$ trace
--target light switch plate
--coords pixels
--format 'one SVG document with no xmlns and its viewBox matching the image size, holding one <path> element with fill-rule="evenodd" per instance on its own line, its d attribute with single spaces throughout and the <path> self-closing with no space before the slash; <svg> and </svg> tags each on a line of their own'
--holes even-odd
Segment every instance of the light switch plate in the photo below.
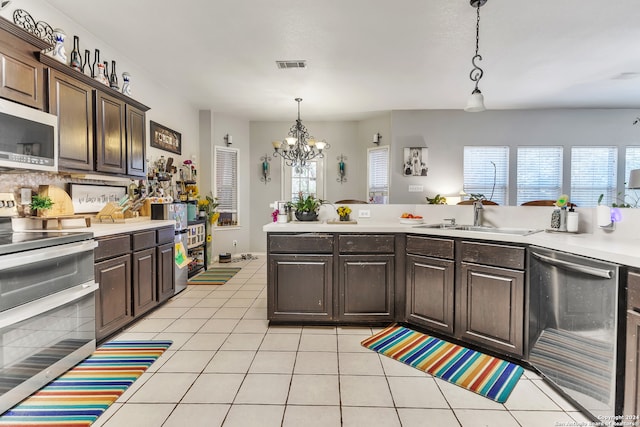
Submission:
<svg viewBox="0 0 640 427">
<path fill-rule="evenodd" d="M 408 191 L 411 192 L 423 192 L 424 190 L 424 189 L 423 185 L 409 185 L 408 187 Z"/>
<path fill-rule="evenodd" d="M 370 210 L 366 209 L 362 209 L 358 210 L 358 217 L 361 218 L 370 218 L 371 215 Z"/>
</svg>

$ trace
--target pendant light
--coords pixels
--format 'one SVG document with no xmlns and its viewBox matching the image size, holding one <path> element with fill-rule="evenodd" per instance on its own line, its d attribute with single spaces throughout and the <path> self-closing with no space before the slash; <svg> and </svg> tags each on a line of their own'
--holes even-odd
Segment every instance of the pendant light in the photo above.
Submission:
<svg viewBox="0 0 640 427">
<path fill-rule="evenodd" d="M 472 60 L 473 68 L 470 73 L 470 79 L 475 82 L 475 87 L 468 100 L 467 105 L 464 110 L 468 112 L 478 112 L 485 111 L 484 99 L 483 95 L 478 87 L 478 83 L 483 76 L 483 70 L 478 66 L 477 61 L 482 61 L 482 56 L 478 53 L 479 49 L 479 37 L 480 15 L 480 7 L 484 5 L 488 0 L 470 0 L 470 5 L 476 9 L 477 13 L 476 30 L 476 41 L 475 54 Z"/>
</svg>

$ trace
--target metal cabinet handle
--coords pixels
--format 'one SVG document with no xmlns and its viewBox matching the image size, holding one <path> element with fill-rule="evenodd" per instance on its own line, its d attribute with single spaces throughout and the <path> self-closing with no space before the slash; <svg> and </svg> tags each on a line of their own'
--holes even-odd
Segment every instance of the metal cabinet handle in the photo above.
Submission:
<svg viewBox="0 0 640 427">
<path fill-rule="evenodd" d="M 566 270 L 577 272 L 589 275 L 606 279 L 611 279 L 613 276 L 613 271 L 609 270 L 591 267 L 566 261 L 553 258 L 539 254 L 535 252 L 531 252 L 531 255 L 540 260 L 547 263 Z"/>
</svg>

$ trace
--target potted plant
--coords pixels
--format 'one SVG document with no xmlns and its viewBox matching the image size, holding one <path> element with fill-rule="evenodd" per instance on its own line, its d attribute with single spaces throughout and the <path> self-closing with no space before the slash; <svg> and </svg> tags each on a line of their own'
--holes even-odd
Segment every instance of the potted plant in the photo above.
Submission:
<svg viewBox="0 0 640 427">
<path fill-rule="evenodd" d="M 312 195 L 308 195 L 307 197 L 303 197 L 301 192 L 299 195 L 298 199 L 293 205 L 295 208 L 295 214 L 296 218 L 300 221 L 316 221 L 318 214 L 318 210 L 321 205 L 323 201 L 319 199 L 317 199 Z"/>
<path fill-rule="evenodd" d="M 52 208 L 53 204 L 54 204 L 49 196 L 42 196 L 37 194 L 32 196 L 32 200 L 29 206 L 33 210 L 37 210 L 37 216 L 43 216 L 44 211 Z"/>
<path fill-rule="evenodd" d="M 444 205 L 448 203 L 447 202 L 446 197 L 439 195 L 441 194 L 437 194 L 432 198 L 426 197 L 426 200 L 428 204 L 440 205 Z"/>
<path fill-rule="evenodd" d="M 347 206 L 341 206 L 337 208 L 337 212 L 339 216 L 340 221 L 349 221 L 350 219 L 350 213 L 353 211 Z"/>
</svg>

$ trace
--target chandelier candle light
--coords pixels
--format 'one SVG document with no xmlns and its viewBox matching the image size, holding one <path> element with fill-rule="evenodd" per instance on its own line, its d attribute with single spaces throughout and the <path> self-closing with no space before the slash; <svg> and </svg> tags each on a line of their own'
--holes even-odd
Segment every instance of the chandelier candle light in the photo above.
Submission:
<svg viewBox="0 0 640 427">
<path fill-rule="evenodd" d="M 273 141 L 272 143 L 274 150 L 274 156 L 280 156 L 284 159 L 287 166 L 293 166 L 299 172 L 307 166 L 307 162 L 315 158 L 324 158 L 323 150 L 331 147 L 324 141 L 318 141 L 308 133 L 300 118 L 300 106 L 301 98 L 294 98 L 298 105 L 298 114 L 296 122 L 290 129 L 288 135 L 284 142 L 280 141 Z"/>
<path fill-rule="evenodd" d="M 479 53 L 479 37 L 480 15 L 480 7 L 484 5 L 488 0 L 470 0 L 470 5 L 475 8 L 477 12 L 476 31 L 476 37 L 475 54 L 472 60 L 473 68 L 470 73 L 470 79 L 475 82 L 475 87 L 468 100 L 467 105 L 464 110 L 468 112 L 478 112 L 485 111 L 484 98 L 478 86 L 480 80 L 483 76 L 483 71 L 476 62 L 482 60 L 482 57 Z"/>
</svg>

